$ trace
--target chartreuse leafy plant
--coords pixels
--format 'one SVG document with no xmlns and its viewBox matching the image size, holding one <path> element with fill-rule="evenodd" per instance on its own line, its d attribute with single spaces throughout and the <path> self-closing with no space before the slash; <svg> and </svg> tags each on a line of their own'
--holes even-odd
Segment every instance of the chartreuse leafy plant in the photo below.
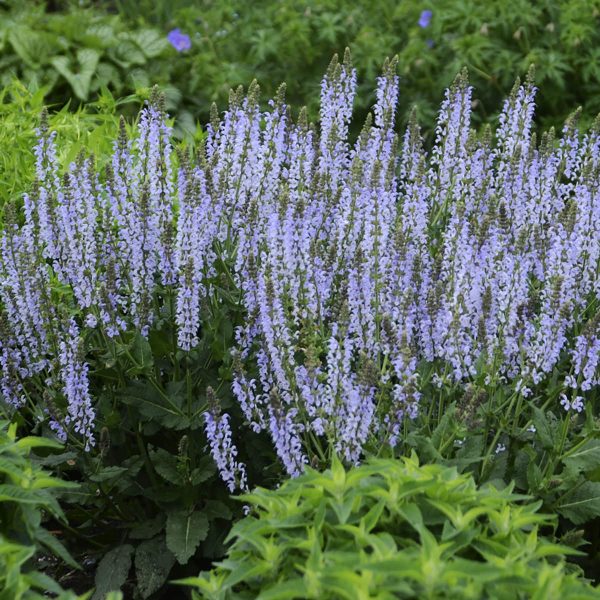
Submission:
<svg viewBox="0 0 600 600">
<path fill-rule="evenodd" d="M 35 562 L 43 553 L 55 555 L 73 568 L 80 568 L 61 542 L 44 526 L 43 521 L 50 517 L 65 524 L 65 516 L 56 499 L 57 493 L 78 488 L 76 484 L 60 480 L 36 465 L 29 456 L 32 449 L 53 450 L 62 449 L 63 445 L 52 440 L 35 436 L 16 438 L 17 425 L 0 420 L 0 599 L 5 600 L 30 600 L 46 598 L 45 592 L 50 592 L 65 600 L 75 599 L 75 595 L 64 592 L 59 584 L 45 574 L 37 570 Z"/>
<path fill-rule="evenodd" d="M 527 599 L 599 598 L 600 592 L 570 571 L 564 558 L 576 551 L 552 542 L 546 535 L 552 533 L 556 518 L 539 512 L 540 502 L 530 503 L 526 497 L 513 493 L 510 486 L 502 490 L 491 486 L 478 488 L 472 477 L 440 465 L 420 465 L 415 455 L 402 459 L 372 459 L 361 466 L 346 470 L 334 456 L 331 469 L 321 473 L 308 469 L 306 473 L 274 490 L 259 488 L 238 498 L 249 505 L 250 514 L 232 527 L 227 557 L 211 571 L 181 582 L 197 587 L 199 597 L 212 600 L 255 599 L 338 599 L 357 600 L 393 598 L 464 598 Z"/>
<path fill-rule="evenodd" d="M 37 138 L 36 131 L 39 125 L 40 115 L 46 103 L 44 87 L 33 91 L 17 80 L 10 80 L 0 91 L 0 146 L 2 150 L 0 157 L 0 215 L 5 201 L 20 198 L 32 185 L 35 175 L 35 156 L 32 150 Z M 59 107 L 53 106 L 48 107 L 48 120 L 50 127 L 60 135 L 61 142 L 57 150 L 57 158 L 59 163 L 66 166 L 72 162 L 82 150 L 92 153 L 101 161 L 110 154 L 114 138 L 118 130 L 119 120 L 115 113 L 129 103 L 139 106 L 142 100 L 139 96 L 115 100 L 108 91 L 104 91 L 97 99 L 96 103 L 76 108 L 62 101 Z"/>
</svg>

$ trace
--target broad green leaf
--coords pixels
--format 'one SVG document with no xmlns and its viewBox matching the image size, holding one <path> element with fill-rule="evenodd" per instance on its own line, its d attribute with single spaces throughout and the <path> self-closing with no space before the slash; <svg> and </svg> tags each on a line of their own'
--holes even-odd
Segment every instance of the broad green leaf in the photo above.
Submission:
<svg viewBox="0 0 600 600">
<path fill-rule="evenodd" d="M 50 62 L 55 69 L 68 81 L 77 97 L 81 100 L 87 100 L 90 89 L 91 80 L 95 73 L 100 57 L 100 53 L 94 49 L 88 48 L 82 48 L 77 51 L 77 61 L 72 61 L 68 56 L 57 56 L 52 58 Z"/>
<path fill-rule="evenodd" d="M 59 584 L 50 577 L 38 571 L 29 571 L 27 574 L 27 578 L 33 587 L 42 591 L 46 594 L 51 593 L 60 596 L 64 591 Z"/>
<path fill-rule="evenodd" d="M 190 514 L 186 511 L 174 511 L 167 514 L 166 537 L 167 546 L 175 556 L 180 564 L 185 565 L 194 553 L 200 542 L 206 538 L 209 526 L 207 516 L 203 513 L 196 511 Z"/>
<path fill-rule="evenodd" d="M 175 560 L 174 556 L 167 547 L 164 538 L 161 536 L 141 543 L 136 549 L 135 558 L 135 568 L 137 579 L 137 588 L 142 597 L 147 598 L 162 587 L 166 581 L 168 577 Z"/>
<path fill-rule="evenodd" d="M 165 524 L 165 518 L 164 514 L 157 514 L 154 518 L 146 520 L 132 528 L 129 535 L 130 539 L 149 539 L 161 532 Z"/>
<path fill-rule="evenodd" d="M 266 589 L 262 590 L 256 600 L 284 600 L 303 599 L 307 598 L 307 590 L 305 582 L 303 578 L 293 578 L 288 581 L 280 582 Z"/>
<path fill-rule="evenodd" d="M 557 447 L 557 422 L 554 416 L 550 413 L 543 414 L 545 413 L 537 407 L 533 407 L 534 415 L 533 421 L 536 428 L 536 437 L 541 442 L 542 446 L 546 449 L 552 450 Z"/>
<path fill-rule="evenodd" d="M 175 485 L 182 485 L 185 483 L 182 475 L 178 468 L 178 457 L 161 448 L 152 449 L 150 446 L 148 453 L 151 461 L 157 473 L 167 481 Z"/>
<path fill-rule="evenodd" d="M 164 34 L 154 29 L 141 29 L 133 33 L 131 38 L 139 47 L 147 58 L 155 58 L 169 48 L 169 44 Z"/>
<path fill-rule="evenodd" d="M 137 331 L 131 349 L 131 355 L 135 361 L 136 365 L 133 370 L 137 373 L 149 372 L 152 368 L 154 363 L 151 346 L 147 339 L 138 332 Z"/>
<path fill-rule="evenodd" d="M 108 592 L 113 591 L 119 591 L 126 580 L 132 563 L 133 546 L 126 544 L 112 549 L 104 555 L 97 568 L 95 578 L 95 584 L 96 588 L 91 600 L 103 600 Z"/>
<path fill-rule="evenodd" d="M 113 466 L 103 467 L 98 473 L 96 473 L 90 476 L 90 480 L 96 482 L 101 482 L 115 479 L 120 477 L 129 471 L 126 467 Z"/>
<path fill-rule="evenodd" d="M 600 440 L 594 439 L 589 439 L 586 443 L 573 453 L 569 453 L 563 460 L 564 464 L 570 468 L 585 472 L 592 470 L 600 466 Z"/>
<path fill-rule="evenodd" d="M 593 482 L 587 481 L 570 494 L 561 502 L 557 505 L 556 509 L 560 514 L 569 519 L 576 525 L 578 525 L 600 516 L 600 482 Z"/>
<path fill-rule="evenodd" d="M 207 500 L 206 504 L 203 511 L 206 515 L 208 519 L 220 519 L 229 520 L 232 518 L 232 514 L 231 510 L 224 502 L 217 500 Z"/>
<path fill-rule="evenodd" d="M 24 25 L 13 25 L 8 33 L 8 40 L 15 52 L 26 65 L 35 69 L 39 69 L 42 64 L 42 61 L 47 60 L 48 56 L 51 51 L 51 47 L 44 38 L 43 32 L 36 31 Z"/>
<path fill-rule="evenodd" d="M 160 392 L 150 385 L 139 382 L 135 382 L 119 392 L 119 398 L 125 403 L 136 407 L 143 416 L 156 421 L 165 427 L 180 430 L 189 427 L 189 419 L 184 413 L 182 409 L 184 402 L 184 396 L 177 394 L 169 394 L 166 392 Z"/>
<path fill-rule="evenodd" d="M 0 484 L 0 502 L 9 501 L 27 504 L 39 504 L 43 505 L 47 504 L 47 496 L 45 496 L 38 491 L 29 490 L 15 485 L 7 484 Z"/>
</svg>

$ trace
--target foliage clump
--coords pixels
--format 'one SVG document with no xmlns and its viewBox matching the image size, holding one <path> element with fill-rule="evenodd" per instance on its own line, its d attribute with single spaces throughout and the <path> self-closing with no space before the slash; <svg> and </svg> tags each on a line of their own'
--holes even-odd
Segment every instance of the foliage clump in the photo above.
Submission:
<svg viewBox="0 0 600 600">
<path fill-rule="evenodd" d="M 201 598 L 220 600 L 252 598 L 269 599 L 468 598 L 516 599 L 598 598 L 600 593 L 567 569 L 563 558 L 574 551 L 547 540 L 542 531 L 552 532 L 553 517 L 538 513 L 540 503 L 529 503 L 508 488 L 501 490 L 489 486 L 478 489 L 472 477 L 439 465 L 420 466 L 415 456 L 401 460 L 377 459 L 347 471 L 335 458 L 331 469 L 321 473 L 311 470 L 273 491 L 259 488 L 239 499 L 249 504 L 250 514 L 231 529 L 229 554 L 212 572 L 184 581 L 199 588 Z"/>
</svg>

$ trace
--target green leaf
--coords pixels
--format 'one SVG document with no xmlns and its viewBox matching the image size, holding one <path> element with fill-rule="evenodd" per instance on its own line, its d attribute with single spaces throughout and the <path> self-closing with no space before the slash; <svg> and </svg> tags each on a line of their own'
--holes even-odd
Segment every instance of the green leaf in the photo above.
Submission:
<svg viewBox="0 0 600 600">
<path fill-rule="evenodd" d="M 101 482 L 111 480 L 119 477 L 128 472 L 128 469 L 124 467 L 114 466 L 105 467 L 95 474 L 90 476 L 90 480 L 96 482 Z"/>
<path fill-rule="evenodd" d="M 100 57 L 99 52 L 90 48 L 82 48 L 77 51 L 77 61 L 75 67 L 76 71 L 72 69 L 72 61 L 66 56 L 55 56 L 50 61 L 53 67 L 68 81 L 77 97 L 81 100 L 87 100 L 89 94 L 91 81 L 97 67 Z"/>
<path fill-rule="evenodd" d="M 143 416 L 156 421 L 166 428 L 179 430 L 189 427 L 189 420 L 182 410 L 184 399 L 183 395 L 175 393 L 160 392 L 150 385 L 139 382 L 136 382 L 120 391 L 119 398 L 126 404 L 135 406 Z"/>
<path fill-rule="evenodd" d="M 169 48 L 169 44 L 165 36 L 160 32 L 154 29 L 141 29 L 133 33 L 131 37 L 133 41 L 137 44 L 147 58 L 155 58 Z"/>
<path fill-rule="evenodd" d="M 74 452 L 70 451 L 57 454 L 51 454 L 47 456 L 42 458 L 36 459 L 36 463 L 42 466 L 54 467 L 65 463 L 70 460 L 75 460 L 78 455 Z"/>
<path fill-rule="evenodd" d="M 257 600 L 287 600 L 308 598 L 306 584 L 303 578 L 295 578 L 288 581 L 280 582 L 273 586 L 262 591 L 257 598 Z"/>
<path fill-rule="evenodd" d="M 544 448 L 547 449 L 552 450 L 557 447 L 556 441 L 557 425 L 556 418 L 550 413 L 544 414 L 543 411 L 536 407 L 533 407 L 534 416 L 533 421 L 536 428 L 536 436 L 539 440 Z"/>
<path fill-rule="evenodd" d="M 41 528 L 36 531 L 36 539 L 50 550 L 54 554 L 62 559 L 67 564 L 74 568 L 78 569 L 82 568 L 75 560 L 61 542 L 45 529 Z"/>
<path fill-rule="evenodd" d="M 96 588 L 91 600 L 103 600 L 108 592 L 113 591 L 119 591 L 126 580 L 132 563 L 133 546 L 126 544 L 114 548 L 104 555 L 98 566 L 95 577 L 95 582 Z"/>
<path fill-rule="evenodd" d="M 569 453 L 563 460 L 564 464 L 568 467 L 583 472 L 587 472 L 596 468 L 600 465 L 600 440 L 594 439 L 590 439 L 577 450 L 573 453 Z"/>
<path fill-rule="evenodd" d="M 152 353 L 152 349 L 148 340 L 138 332 L 137 332 L 131 348 L 131 355 L 136 363 L 135 367 L 129 370 L 130 374 L 149 372 L 153 367 L 154 362 Z"/>
<path fill-rule="evenodd" d="M 218 500 L 207 500 L 206 504 L 203 511 L 206 515 L 208 519 L 212 520 L 217 518 L 227 520 L 231 520 L 232 516 L 231 509 L 223 502 Z"/>
<path fill-rule="evenodd" d="M 594 482 L 586 481 L 564 500 L 556 508 L 559 513 L 572 521 L 575 525 L 579 525 L 600 515 L 600 482 Z"/>
<path fill-rule="evenodd" d="M 38 69 L 51 51 L 51 49 L 44 39 L 43 35 L 24 25 L 18 25 L 11 27 L 8 36 L 8 40 L 18 57 L 28 66 L 35 69 Z"/>
<path fill-rule="evenodd" d="M 165 516 L 162 514 L 157 514 L 154 518 L 146 520 L 132 528 L 130 532 L 129 537 L 133 539 L 149 539 L 161 532 L 165 524 Z"/>
<path fill-rule="evenodd" d="M 136 549 L 135 558 L 135 567 L 137 579 L 137 588 L 143 599 L 148 597 L 163 586 L 168 577 L 175 560 L 174 556 L 167 547 L 164 539 L 162 536 L 141 543 Z"/>
<path fill-rule="evenodd" d="M 27 504 L 41 504 L 43 505 L 47 504 L 47 499 L 44 495 L 15 485 L 7 484 L 0 484 L 0 502 L 10 501 Z"/>
<path fill-rule="evenodd" d="M 178 457 L 161 448 L 156 448 L 155 450 L 150 447 L 148 453 L 152 463 L 156 472 L 168 482 L 179 486 L 185 484 L 184 479 L 181 473 L 178 469 Z"/>
<path fill-rule="evenodd" d="M 200 542 L 206 538 L 209 526 L 207 516 L 203 513 L 196 511 L 190 514 L 186 511 L 174 511 L 167 514 L 166 537 L 167 547 L 172 551 L 180 564 L 185 565 L 194 553 Z"/>
<path fill-rule="evenodd" d="M 28 450 L 34 448 L 64 449 L 64 444 L 51 439 L 33 436 L 28 436 L 22 438 L 15 442 L 16 447 L 21 450 Z"/>
<path fill-rule="evenodd" d="M 46 593 L 49 592 L 58 596 L 65 592 L 58 583 L 48 576 L 40 572 L 34 571 L 28 571 L 27 577 L 32 586 Z"/>
</svg>

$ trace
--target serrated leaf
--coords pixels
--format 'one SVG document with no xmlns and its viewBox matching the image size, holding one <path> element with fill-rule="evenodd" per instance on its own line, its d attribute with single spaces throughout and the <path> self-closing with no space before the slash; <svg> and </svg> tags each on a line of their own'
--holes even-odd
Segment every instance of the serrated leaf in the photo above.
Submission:
<svg viewBox="0 0 600 600">
<path fill-rule="evenodd" d="M 65 463 L 70 460 L 75 460 L 78 455 L 74 452 L 71 451 L 58 454 L 51 454 L 45 457 L 41 458 L 35 460 L 36 464 L 43 466 L 47 466 L 52 467 L 60 465 Z"/>
<path fill-rule="evenodd" d="M 589 439 L 586 443 L 573 453 L 571 453 L 563 459 L 564 464 L 570 468 L 578 470 L 578 471 L 587 472 L 596 468 L 600 465 L 600 440 L 594 439 Z"/>
<path fill-rule="evenodd" d="M 208 519 L 220 519 L 229 520 L 232 518 L 232 514 L 231 510 L 224 502 L 217 500 L 207 500 L 206 504 L 203 511 L 206 515 Z"/>
<path fill-rule="evenodd" d="M 122 586 L 126 581 L 131 565 L 134 548 L 130 544 L 126 544 L 117 547 L 109 551 L 101 560 L 96 571 L 95 580 L 96 588 L 91 600 L 103 600 L 108 592 L 113 591 L 119 591 Z"/>
<path fill-rule="evenodd" d="M 28 436 L 22 438 L 15 442 L 15 446 L 19 449 L 23 450 L 26 449 L 28 450 L 34 448 L 63 449 L 65 445 L 52 439 L 34 436 Z"/>
<path fill-rule="evenodd" d="M 533 421 L 536 428 L 536 439 L 539 439 L 543 447 L 547 449 L 554 449 L 556 446 L 556 423 L 551 413 L 544 414 L 544 412 L 537 407 L 533 407 L 534 416 Z"/>
<path fill-rule="evenodd" d="M 33 504 L 47 504 L 47 497 L 45 497 L 40 493 L 25 489 L 15 485 L 7 484 L 0 484 L 0 501 L 13 501 L 18 503 Z"/>
<path fill-rule="evenodd" d="M 43 573 L 36 571 L 29 571 L 27 574 L 27 578 L 33 587 L 47 593 L 49 592 L 58 596 L 65 592 L 58 583 L 48 576 Z"/>
<path fill-rule="evenodd" d="M 183 485 L 184 483 L 182 476 L 178 469 L 178 460 L 177 456 L 172 454 L 161 448 L 154 449 L 149 449 L 148 454 L 156 472 L 167 481 L 175 485 Z"/>
<path fill-rule="evenodd" d="M 12 477 L 19 482 L 24 476 L 23 468 L 25 466 L 23 458 L 19 457 L 15 460 L 10 460 L 1 456 L 0 457 L 0 473 L 3 473 Z"/>
<path fill-rule="evenodd" d="M 96 482 L 101 482 L 111 480 L 117 478 L 126 473 L 127 473 L 128 469 L 124 467 L 114 466 L 109 466 L 102 469 L 97 473 L 91 476 L 90 475 L 90 480 Z"/>
<path fill-rule="evenodd" d="M 162 395 L 155 389 L 147 384 L 136 382 L 120 391 L 119 398 L 126 404 L 135 406 L 143 416 L 158 422 L 166 428 L 179 430 L 189 427 L 189 419 L 184 413 L 182 409 L 184 399 L 182 395 L 176 394 L 169 395 L 167 394 Z"/>
<path fill-rule="evenodd" d="M 196 511 L 190 514 L 186 511 L 174 511 L 167 514 L 166 537 L 167 547 L 172 551 L 180 564 L 185 565 L 193 555 L 200 542 L 205 539 L 208 533 L 209 525 L 206 514 Z"/>
<path fill-rule="evenodd" d="M 569 519 L 576 525 L 584 523 L 600 515 L 600 482 L 593 482 L 587 481 L 580 486 L 557 506 L 557 510 L 560 514 Z"/>
<path fill-rule="evenodd" d="M 158 514 L 153 518 L 145 521 L 131 529 L 129 536 L 132 539 L 149 539 L 161 532 L 165 524 L 165 516 L 162 514 Z"/>
<path fill-rule="evenodd" d="M 137 547 L 135 555 L 135 567 L 137 579 L 137 588 L 143 599 L 148 597 L 163 586 L 168 577 L 172 567 L 175 562 L 175 557 L 167 547 L 163 537 L 159 537 L 143 542 Z"/>
<path fill-rule="evenodd" d="M 151 346 L 147 339 L 138 332 L 137 332 L 131 348 L 131 355 L 137 364 L 134 368 L 136 372 L 146 372 L 152 369 L 154 362 Z"/>
</svg>

